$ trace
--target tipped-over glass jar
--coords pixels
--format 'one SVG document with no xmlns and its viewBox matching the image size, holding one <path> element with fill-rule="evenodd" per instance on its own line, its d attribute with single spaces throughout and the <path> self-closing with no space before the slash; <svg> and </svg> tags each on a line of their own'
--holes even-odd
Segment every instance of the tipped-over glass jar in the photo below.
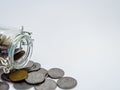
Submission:
<svg viewBox="0 0 120 90">
<path fill-rule="evenodd" d="M 4 27 L 0 27 L 0 68 L 2 68 L 5 73 L 9 73 L 11 71 L 9 70 L 16 69 L 20 69 L 24 67 L 26 65 L 30 58 L 32 53 L 33 43 L 32 44 L 33 39 L 31 37 L 31 33 L 29 32 L 23 31 L 23 28 L 19 29 L 10 28 Z"/>
</svg>

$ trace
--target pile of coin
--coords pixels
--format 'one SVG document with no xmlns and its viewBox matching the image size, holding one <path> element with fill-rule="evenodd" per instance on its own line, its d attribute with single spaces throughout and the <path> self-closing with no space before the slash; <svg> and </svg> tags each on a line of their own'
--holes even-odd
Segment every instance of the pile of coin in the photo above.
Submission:
<svg viewBox="0 0 120 90">
<path fill-rule="evenodd" d="M 5 36 L 7 35 L 0 34 L 0 57 L 5 58 L 7 58 L 8 54 L 8 50 L 10 42 L 10 37 Z M 14 60 L 19 60 L 25 53 L 24 49 L 23 51 L 22 48 L 17 48 L 15 49 Z"/>
<path fill-rule="evenodd" d="M 74 88 L 77 84 L 77 80 L 74 79 L 74 78 L 66 76 L 65 75 L 64 77 L 65 73 L 62 69 L 58 68 L 52 68 L 48 70 L 47 71 L 44 67 L 43 69 L 40 64 L 36 62 L 30 61 L 29 61 L 27 65 L 22 69 L 16 70 L 12 70 L 10 73 L 6 74 L 4 72 L 1 76 L 1 80 L 2 78 L 3 82 L 0 82 L 0 90 L 9 90 L 9 84 L 6 82 L 10 82 L 13 83 L 13 87 L 17 90 L 27 90 L 33 87 L 34 87 L 35 90 L 54 90 L 58 87 L 65 90 L 66 89 L 70 89 Z"/>
</svg>

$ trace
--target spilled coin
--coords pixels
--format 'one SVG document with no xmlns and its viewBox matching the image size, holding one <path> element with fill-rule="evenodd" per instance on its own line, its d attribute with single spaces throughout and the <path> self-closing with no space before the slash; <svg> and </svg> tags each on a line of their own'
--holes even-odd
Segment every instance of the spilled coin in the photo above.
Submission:
<svg viewBox="0 0 120 90">
<path fill-rule="evenodd" d="M 45 79 L 45 78 L 44 74 L 43 74 L 38 71 L 34 72 L 32 72 L 28 73 L 28 78 L 25 79 L 26 82 L 30 84 L 34 84 L 32 85 L 37 84 L 38 84 L 42 83 Z"/>
<path fill-rule="evenodd" d="M 25 67 L 23 68 L 31 69 L 33 67 L 34 63 L 33 61 L 29 61 Z"/>
<path fill-rule="evenodd" d="M 6 74 L 4 73 L 1 75 L 1 79 L 5 81 L 7 81 L 13 83 L 13 87 L 17 90 L 27 90 L 33 87 L 34 87 L 35 90 L 55 90 L 57 86 L 62 89 L 66 90 L 67 89 L 69 90 L 73 88 L 77 85 L 77 82 L 74 78 L 70 77 L 63 77 L 64 75 L 64 71 L 62 69 L 58 68 L 52 68 L 47 71 L 45 68 L 41 68 L 41 64 L 37 63 L 38 62 L 29 61 L 27 65 L 22 69 L 19 70 L 13 69 L 10 73 Z M 1 85 L 0 83 L 0 90 L 7 90 L 9 89 L 9 85 L 7 84 L 2 84 L 4 83 L 3 81 Z M 57 79 L 57 83 L 56 81 L 55 79 Z"/>
<path fill-rule="evenodd" d="M 27 90 L 33 87 L 25 82 L 20 82 L 18 83 L 14 83 L 13 86 L 15 89 L 20 90 Z"/>
<path fill-rule="evenodd" d="M 17 70 L 15 71 L 11 73 L 10 72 L 9 78 L 10 80 L 15 82 L 24 80 L 25 79 L 28 77 L 28 74 L 26 70 Z"/>
<path fill-rule="evenodd" d="M 0 90 L 9 90 L 9 87 L 8 83 L 4 82 L 0 82 Z"/>
<path fill-rule="evenodd" d="M 51 78 L 56 79 L 58 79 L 64 76 L 64 71 L 62 69 L 58 68 L 50 68 L 52 69 L 48 70 L 48 74 Z"/>
<path fill-rule="evenodd" d="M 29 72 L 31 72 L 35 71 L 40 70 L 41 66 L 41 64 L 35 62 L 31 68 L 30 68 Z"/>
<path fill-rule="evenodd" d="M 46 79 L 45 82 L 40 85 L 38 85 L 34 86 L 35 90 L 55 90 L 57 86 L 56 82 L 54 80 L 50 79 Z"/>
<path fill-rule="evenodd" d="M 39 68 L 41 69 L 37 72 L 41 73 L 46 76 L 48 73 L 48 71 L 44 68 Z"/>
<path fill-rule="evenodd" d="M 70 77 L 63 77 L 61 78 L 57 81 L 57 83 L 58 87 L 62 89 L 70 89 L 74 88 L 77 84 L 77 82 L 74 78 Z"/>
</svg>

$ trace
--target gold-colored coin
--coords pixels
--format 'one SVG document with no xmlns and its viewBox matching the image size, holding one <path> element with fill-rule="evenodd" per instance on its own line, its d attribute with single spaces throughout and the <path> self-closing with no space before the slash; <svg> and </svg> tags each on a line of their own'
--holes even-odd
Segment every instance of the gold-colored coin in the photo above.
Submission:
<svg viewBox="0 0 120 90">
<path fill-rule="evenodd" d="M 28 72 L 25 70 L 15 70 L 17 71 L 12 72 L 9 74 L 9 78 L 10 80 L 15 82 L 24 80 L 25 79 L 28 77 Z"/>
<path fill-rule="evenodd" d="M 24 52 L 26 51 L 22 50 L 19 52 L 14 54 L 14 60 L 17 60 L 21 58 L 22 57 L 24 57 L 22 56 L 26 53 Z"/>
</svg>

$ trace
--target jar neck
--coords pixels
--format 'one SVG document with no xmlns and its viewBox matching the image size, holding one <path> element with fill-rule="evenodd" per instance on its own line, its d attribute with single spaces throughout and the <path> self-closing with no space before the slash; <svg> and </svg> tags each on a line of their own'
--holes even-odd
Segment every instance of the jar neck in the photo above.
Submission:
<svg viewBox="0 0 120 90">
<path fill-rule="evenodd" d="M 12 69 L 19 69 L 24 67 L 30 59 L 30 58 L 32 54 L 33 46 L 33 42 L 32 44 L 33 39 L 31 39 L 31 35 L 30 34 L 26 32 L 22 32 L 22 33 L 17 35 L 16 37 L 11 40 L 8 50 L 8 57 L 6 59 L 2 58 L 0 58 L 1 63 L 1 67 L 0 68 L 3 68 L 4 72 L 7 73 Z M 24 58 L 21 58 L 19 62 L 16 62 L 14 59 L 15 50 L 17 47 L 17 46 L 21 41 L 25 41 L 26 43 L 26 50 Z"/>
<path fill-rule="evenodd" d="M 26 33 L 21 33 L 23 34 L 18 35 L 14 40 L 10 49 L 10 52 L 7 54 L 12 57 L 10 59 L 12 60 L 10 60 L 12 64 L 13 67 L 17 69 L 22 68 L 28 61 L 31 56 L 33 43 L 32 42 L 31 36 L 30 35 L 26 35 Z M 18 43 L 21 43 L 22 41 L 24 46 L 26 46 L 26 50 L 25 54 L 26 54 L 24 58 L 21 59 L 21 62 L 17 63 L 15 63 L 14 56 L 15 50 L 17 47 Z M 24 44 L 25 44 L 26 45 L 24 45 Z M 21 49 L 21 46 L 20 47 Z"/>
</svg>

